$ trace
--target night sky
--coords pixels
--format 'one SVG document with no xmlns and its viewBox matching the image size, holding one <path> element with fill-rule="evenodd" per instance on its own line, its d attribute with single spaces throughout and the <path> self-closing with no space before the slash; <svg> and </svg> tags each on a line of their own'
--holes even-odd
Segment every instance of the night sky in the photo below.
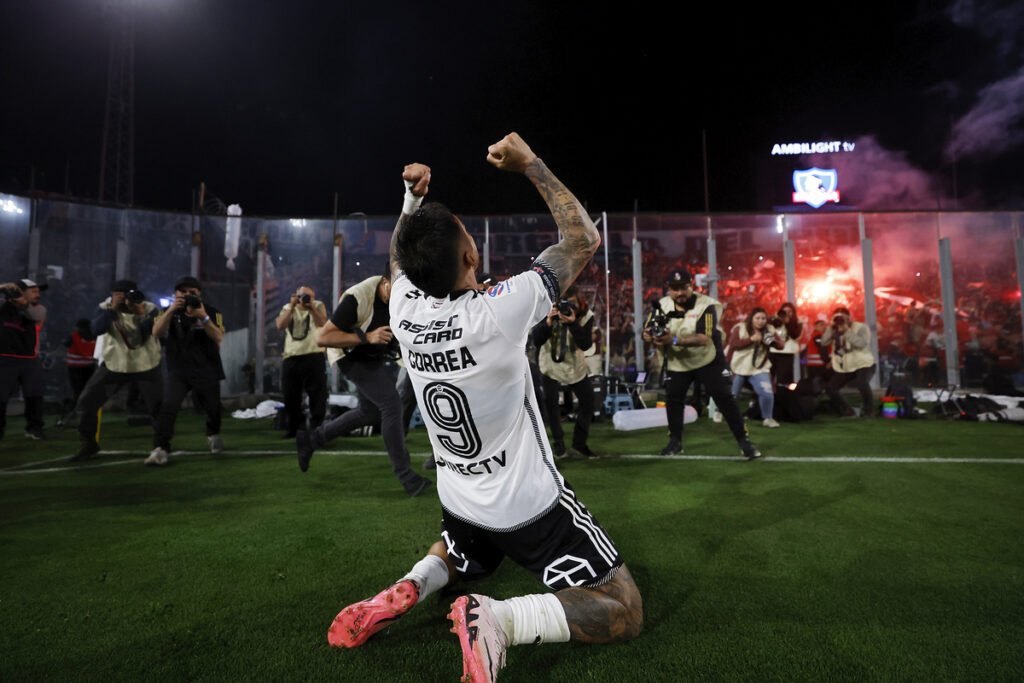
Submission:
<svg viewBox="0 0 1024 683">
<path fill-rule="evenodd" d="M 888 190 L 862 202 L 861 208 L 1024 209 L 1024 42 L 1024 2 L 817 3 L 805 9 L 768 2 L 751 11 L 735 3 L 666 3 L 645 11 L 642 3 L 502 2 L 280 2 L 264 0 L 140 0 L 136 1 L 135 205 L 188 211 L 193 189 L 204 180 L 211 193 L 253 215 L 329 216 L 336 191 L 341 213 L 395 214 L 400 207 L 402 165 L 418 160 L 434 167 L 433 197 L 466 214 L 543 211 L 543 205 L 528 183 L 492 169 L 484 161 L 487 145 L 516 129 L 591 210 L 630 211 L 636 200 L 641 211 L 704 211 L 700 132 L 707 130 L 712 211 L 767 210 L 756 189 L 758 173 L 774 143 L 854 139 L 864 151 L 862 177 L 888 170 L 874 182 Z M 38 189 L 88 198 L 97 196 L 111 18 L 101 0 L 3 0 L 0 18 L 0 190 L 25 193 L 33 165 Z"/>
</svg>

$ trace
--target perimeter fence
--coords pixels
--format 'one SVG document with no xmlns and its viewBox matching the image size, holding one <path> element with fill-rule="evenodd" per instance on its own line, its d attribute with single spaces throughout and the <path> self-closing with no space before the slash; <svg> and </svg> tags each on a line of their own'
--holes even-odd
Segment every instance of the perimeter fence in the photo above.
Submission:
<svg viewBox="0 0 1024 683">
<path fill-rule="evenodd" d="M 773 315 L 784 301 L 793 301 L 804 324 L 803 344 L 808 342 L 814 323 L 842 305 L 869 325 L 879 369 L 874 382 L 884 386 L 893 378 L 914 385 L 956 385 L 988 388 L 1024 385 L 1021 363 L 1024 273 L 1024 214 L 1007 212 L 790 213 L 786 214 L 595 214 L 604 238 L 600 250 L 578 280 L 586 300 L 598 318 L 598 344 L 605 375 L 631 379 L 639 369 L 660 375 L 658 355 L 640 339 L 642 323 L 670 272 L 684 268 L 695 274 L 700 288 L 724 303 L 722 326 L 726 332 L 758 305 Z M 282 218 L 210 216 L 128 209 L 0 194 L 0 228 L 4 279 L 27 277 L 50 285 L 43 298 L 49 314 L 41 334 L 40 353 L 46 370 L 48 399 L 59 400 L 70 394 L 64 367 L 65 341 L 79 318 L 91 317 L 115 279 L 134 279 L 150 301 L 167 304 L 178 276 L 193 273 L 203 282 L 206 299 L 221 312 L 228 331 L 221 348 L 227 376 L 222 388 L 225 394 L 278 392 L 283 335 L 273 322 L 298 286 L 312 286 L 321 300 L 336 302 L 343 289 L 384 270 L 395 217 Z M 526 269 L 533 258 L 558 238 L 554 222 L 548 215 L 462 217 L 480 250 L 484 270 L 501 279 Z"/>
</svg>

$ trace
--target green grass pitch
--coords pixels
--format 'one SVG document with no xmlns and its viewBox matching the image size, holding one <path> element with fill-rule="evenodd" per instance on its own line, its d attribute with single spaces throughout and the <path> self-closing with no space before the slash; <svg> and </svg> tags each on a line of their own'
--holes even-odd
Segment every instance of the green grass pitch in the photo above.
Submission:
<svg viewBox="0 0 1024 683">
<path fill-rule="evenodd" d="M 606 422 L 594 426 L 590 443 L 602 459 L 561 461 L 558 466 L 618 545 L 643 594 L 646 623 L 640 638 L 620 645 L 552 644 L 511 648 L 501 681 L 850 681 L 1021 680 L 1024 676 L 1024 448 L 1019 424 L 819 419 L 770 431 L 752 423 L 750 432 L 767 457 L 761 462 L 743 462 L 725 425 L 703 420 L 686 428 L 685 455 L 728 456 L 715 459 L 627 457 L 658 452 L 667 440 L 663 429 L 619 434 Z M 182 413 L 174 448 L 185 450 L 166 468 L 143 468 L 152 433 L 108 416 L 100 444 L 109 451 L 79 467 L 58 459 L 75 451 L 76 433 L 51 428 L 46 443 L 23 438 L 21 418 L 12 418 L 0 447 L 0 681 L 457 681 L 461 673 L 459 649 L 445 616 L 453 595 L 433 596 L 357 650 L 336 650 L 327 644 L 326 630 L 341 607 L 373 594 L 404 574 L 439 535 L 440 507 L 435 493 L 409 499 L 393 477 L 379 437 L 340 439 L 330 447 L 348 454 L 317 453 L 307 474 L 299 473 L 291 443 L 263 421 L 224 420 L 225 453 L 206 454 L 200 418 Z M 494 576 L 470 589 L 499 598 L 546 590 L 532 576 L 507 561 Z M 422 428 L 408 440 L 416 468 L 429 448 Z"/>
</svg>

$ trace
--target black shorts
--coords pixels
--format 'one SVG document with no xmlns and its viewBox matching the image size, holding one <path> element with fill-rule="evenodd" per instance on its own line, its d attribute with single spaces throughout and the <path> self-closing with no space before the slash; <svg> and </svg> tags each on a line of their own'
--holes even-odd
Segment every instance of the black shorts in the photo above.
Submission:
<svg viewBox="0 0 1024 683">
<path fill-rule="evenodd" d="M 490 576 L 506 556 L 525 568 L 553 590 L 579 586 L 592 587 L 608 582 L 624 562 L 611 540 L 597 521 L 577 498 L 571 486 L 567 484 L 555 506 L 537 521 L 519 529 L 503 532 L 485 530 L 453 516 L 443 509 L 442 534 L 449 556 L 462 578 L 472 580 Z"/>
</svg>

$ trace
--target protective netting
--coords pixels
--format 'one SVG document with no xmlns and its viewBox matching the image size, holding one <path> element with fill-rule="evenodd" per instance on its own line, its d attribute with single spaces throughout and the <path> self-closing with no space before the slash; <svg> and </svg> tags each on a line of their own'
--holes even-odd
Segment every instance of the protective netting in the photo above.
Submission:
<svg viewBox="0 0 1024 683">
<path fill-rule="evenodd" d="M 595 314 L 595 340 L 603 374 L 629 378 L 643 368 L 656 380 L 660 367 L 657 353 L 639 339 L 639 328 L 672 271 L 686 268 L 705 292 L 715 290 L 724 307 L 722 326 L 727 330 L 757 306 L 773 314 L 789 299 L 805 324 L 804 344 L 815 320 L 828 319 L 836 306 L 847 306 L 856 320 L 866 320 L 865 265 L 873 272 L 875 329 L 881 383 L 897 378 L 916 385 L 947 383 L 948 336 L 944 320 L 939 245 L 946 238 L 951 249 L 956 351 L 951 361 L 964 385 L 1021 384 L 1021 307 L 1015 248 L 1019 248 L 1020 213 L 922 213 L 746 215 L 593 215 L 605 240 L 577 281 L 584 299 Z M 330 312 L 342 290 L 385 269 L 395 218 L 355 215 L 337 219 L 276 219 L 242 216 L 232 228 L 227 217 L 144 211 L 0 195 L 0 224 L 5 280 L 29 276 L 50 286 L 43 298 L 49 312 L 40 344 L 50 400 L 68 395 L 63 343 L 79 318 L 90 317 L 116 278 L 135 279 L 148 299 L 158 304 L 172 297 L 174 280 L 192 271 L 195 257 L 207 300 L 221 312 L 228 332 L 221 350 L 227 374 L 224 393 L 278 391 L 283 336 L 273 321 L 298 286 L 311 286 Z M 482 267 L 499 280 L 522 271 L 559 236 L 550 215 L 462 217 L 480 252 Z M 870 240 L 871 264 L 864 264 L 864 237 Z M 709 263 L 709 245 L 714 244 L 715 268 Z M 792 289 L 787 286 L 787 247 L 789 266 Z"/>
</svg>

